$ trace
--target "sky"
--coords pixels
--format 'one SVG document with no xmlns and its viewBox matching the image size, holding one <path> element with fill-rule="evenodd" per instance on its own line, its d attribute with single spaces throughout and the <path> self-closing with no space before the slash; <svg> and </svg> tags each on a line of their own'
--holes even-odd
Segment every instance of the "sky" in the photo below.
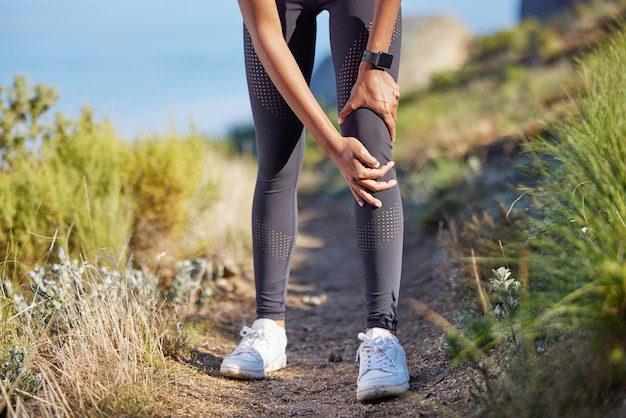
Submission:
<svg viewBox="0 0 626 418">
<path fill-rule="evenodd" d="M 162 132 L 173 127 L 183 131 L 192 119 L 199 131 L 215 136 L 224 136 L 233 126 L 250 122 L 241 43 L 241 19 L 236 0 L 159 0 L 91 0 L 20 0 L 0 2 L 0 85 L 8 86 L 16 74 L 26 75 L 31 84 L 40 83 L 57 86 L 62 96 L 54 109 L 72 117 L 76 116 L 83 105 L 90 105 L 100 117 L 107 116 L 122 134 L 129 137 Z M 451 13 L 464 23 L 474 34 L 482 35 L 517 24 L 518 0 L 403 0 L 403 15 L 432 16 Z M 326 14 L 319 18 L 318 55 L 329 51 L 327 32 Z"/>
</svg>

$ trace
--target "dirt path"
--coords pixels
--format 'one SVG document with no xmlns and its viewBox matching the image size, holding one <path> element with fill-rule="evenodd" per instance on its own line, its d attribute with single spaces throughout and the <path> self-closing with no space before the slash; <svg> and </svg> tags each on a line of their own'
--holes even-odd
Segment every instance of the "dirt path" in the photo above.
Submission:
<svg viewBox="0 0 626 418">
<path fill-rule="evenodd" d="M 440 312 L 445 313 L 451 309 L 446 302 L 447 286 L 439 271 L 443 256 L 435 236 L 424 233 L 410 213 L 406 213 L 405 256 L 400 306 L 400 326 L 398 335 L 406 351 L 411 378 L 409 393 L 401 398 L 377 403 L 363 404 L 356 402 L 356 379 L 359 365 L 354 361 L 358 345 L 357 334 L 363 331 L 365 310 L 360 272 L 361 268 L 355 241 L 350 196 L 306 199 L 301 202 L 299 235 L 289 288 L 287 321 L 288 327 L 288 367 L 271 375 L 267 380 L 248 382 L 220 378 L 218 371 L 221 359 L 236 346 L 241 324 L 248 324 L 254 319 L 253 280 L 235 277 L 233 284 L 235 290 L 234 297 L 215 301 L 204 314 L 194 320 L 210 319 L 215 325 L 197 348 L 197 356 L 184 367 L 194 366 L 198 371 L 175 381 L 177 396 L 163 401 L 174 406 L 176 416 L 309 416 L 331 417 L 384 416 L 467 416 L 472 407 L 468 394 L 470 383 L 465 369 L 450 369 L 450 360 L 446 354 L 442 332 L 413 309 L 412 299 L 418 299 Z"/>
</svg>

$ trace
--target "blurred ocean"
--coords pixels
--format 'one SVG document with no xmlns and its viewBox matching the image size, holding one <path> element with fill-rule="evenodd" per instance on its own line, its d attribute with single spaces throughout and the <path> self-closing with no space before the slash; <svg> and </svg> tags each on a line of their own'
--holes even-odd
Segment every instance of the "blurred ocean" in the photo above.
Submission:
<svg viewBox="0 0 626 418">
<path fill-rule="evenodd" d="M 187 0 L 183 2 L 136 0 L 87 1 L 83 0 L 1 0 L 0 5 L 0 85 L 9 85 L 16 74 L 26 75 L 31 84 L 40 83 L 57 86 L 62 97 L 53 110 L 75 117 L 84 104 L 93 107 L 98 118 L 107 116 L 122 135 L 130 138 L 138 135 L 163 132 L 172 127 L 184 132 L 192 119 L 200 132 L 219 137 L 225 135 L 232 126 L 250 122 L 241 40 L 242 25 L 237 2 L 233 0 Z M 475 33 L 480 34 L 511 26 L 517 21 L 517 0 L 441 0 L 434 2 L 403 0 L 404 15 L 454 13 Z M 318 55 L 328 53 L 327 24 L 322 14 L 318 44 Z"/>
</svg>

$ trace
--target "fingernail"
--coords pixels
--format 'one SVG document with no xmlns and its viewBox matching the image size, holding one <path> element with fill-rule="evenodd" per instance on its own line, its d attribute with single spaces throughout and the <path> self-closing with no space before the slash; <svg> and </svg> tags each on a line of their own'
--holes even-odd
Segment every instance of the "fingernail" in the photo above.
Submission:
<svg viewBox="0 0 626 418">
<path fill-rule="evenodd" d="M 389 183 L 391 186 L 395 186 L 397 183 L 397 181 L 395 180 L 390 180 Z"/>
</svg>

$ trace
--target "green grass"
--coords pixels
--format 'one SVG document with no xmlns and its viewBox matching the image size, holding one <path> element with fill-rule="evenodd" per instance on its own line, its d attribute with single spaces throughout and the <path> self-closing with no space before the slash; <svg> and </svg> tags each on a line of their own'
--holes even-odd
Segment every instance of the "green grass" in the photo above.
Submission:
<svg viewBox="0 0 626 418">
<path fill-rule="evenodd" d="M 554 66 L 535 68 L 516 66 L 508 68 L 502 78 L 484 78 L 471 81 L 468 85 L 453 89 L 431 92 L 420 97 L 416 100 L 407 99 L 401 106 L 398 115 L 398 139 L 394 151 L 397 159 L 402 161 L 415 159 L 415 155 L 430 158 L 440 156 L 455 157 L 462 156 L 476 147 L 506 136 L 523 136 L 526 130 L 539 121 L 543 123 L 550 122 L 554 117 L 553 105 L 567 94 L 568 87 L 571 83 L 573 73 L 571 64 L 565 62 Z"/>
<path fill-rule="evenodd" d="M 491 298 L 476 306 L 474 316 L 465 319 L 464 332 L 470 336 L 471 343 L 454 335 L 450 345 L 460 357 L 472 362 L 480 373 L 475 392 L 482 416 L 603 416 L 621 403 L 626 381 L 626 263 L 624 256 L 626 229 L 626 93 L 626 33 L 620 30 L 605 44 L 585 58 L 577 72 L 581 89 L 574 97 L 579 113 L 553 126 L 551 135 L 529 142 L 541 180 L 538 186 L 527 191 L 532 194 L 534 203 L 527 215 L 513 212 L 514 224 L 496 226 L 478 222 L 472 246 L 480 247 L 479 256 L 470 259 L 484 279 L 487 270 L 504 264 L 512 268 L 523 289 L 519 307 L 509 318 L 499 318 L 491 311 L 499 293 L 489 281 L 478 281 L 481 292 Z M 487 353 L 500 365 L 497 374 L 479 361 Z M 492 237 L 490 246 L 486 242 L 497 229 L 510 229 L 509 242 Z"/>
</svg>

